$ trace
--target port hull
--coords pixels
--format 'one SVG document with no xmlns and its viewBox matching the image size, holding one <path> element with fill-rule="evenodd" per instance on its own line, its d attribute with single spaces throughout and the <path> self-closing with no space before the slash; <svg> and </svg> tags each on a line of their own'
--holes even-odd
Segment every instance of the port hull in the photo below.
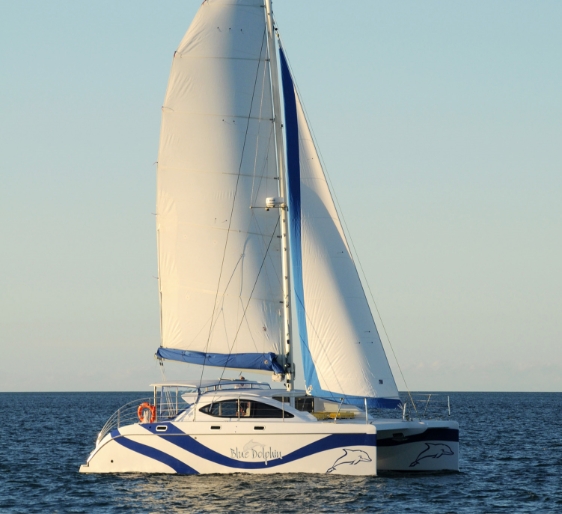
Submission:
<svg viewBox="0 0 562 514">
<path fill-rule="evenodd" d="M 133 424 L 110 432 L 99 442 L 80 472 L 87 473 L 118 473 L 127 472 L 196 474 L 219 473 L 312 473 L 354 475 L 376 475 L 376 428 L 371 424 L 301 423 L 247 423 L 168 422 L 155 424 Z"/>
</svg>

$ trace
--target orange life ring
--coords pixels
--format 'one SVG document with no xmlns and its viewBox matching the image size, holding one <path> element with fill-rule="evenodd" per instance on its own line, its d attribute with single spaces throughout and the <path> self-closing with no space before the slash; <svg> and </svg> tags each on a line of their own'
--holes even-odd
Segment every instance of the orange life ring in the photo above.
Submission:
<svg viewBox="0 0 562 514">
<path fill-rule="evenodd" d="M 156 407 L 147 402 L 144 402 L 139 405 L 137 412 L 139 420 L 141 423 L 146 421 L 143 415 L 143 414 L 146 409 L 150 410 L 151 414 L 149 422 L 152 423 L 156 420 Z"/>
</svg>

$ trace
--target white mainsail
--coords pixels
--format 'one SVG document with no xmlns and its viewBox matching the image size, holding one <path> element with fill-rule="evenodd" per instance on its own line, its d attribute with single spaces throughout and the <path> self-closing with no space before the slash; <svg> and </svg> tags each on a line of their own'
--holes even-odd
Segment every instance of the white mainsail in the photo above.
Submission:
<svg viewBox="0 0 562 514">
<path fill-rule="evenodd" d="M 399 401 L 398 391 L 355 265 L 350 251 L 297 93 L 283 52 L 281 50 L 281 65 L 284 93 L 291 228 L 292 274 L 306 384 L 315 396 L 347 397 L 347 401 L 369 399 L 369 406 L 394 407 Z"/>
<path fill-rule="evenodd" d="M 208 365 L 280 371 L 274 356 L 281 354 L 282 301 L 279 209 L 264 210 L 265 198 L 278 196 L 279 182 L 276 161 L 271 84 L 264 8 L 262 0 L 207 0 L 203 4 L 175 53 L 163 109 L 157 184 L 157 225 L 162 342 L 159 357 Z"/>
</svg>

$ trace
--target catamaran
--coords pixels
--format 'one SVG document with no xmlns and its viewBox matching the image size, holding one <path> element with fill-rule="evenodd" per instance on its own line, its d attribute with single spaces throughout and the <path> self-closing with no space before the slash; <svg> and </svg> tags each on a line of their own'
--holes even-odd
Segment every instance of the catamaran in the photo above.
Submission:
<svg viewBox="0 0 562 514">
<path fill-rule="evenodd" d="M 157 236 L 162 339 L 156 357 L 198 365 L 201 371 L 199 379 L 154 384 L 152 396 L 121 407 L 99 432 L 94 450 L 79 471 L 87 473 L 135 472 L 156 473 L 283 473 L 296 472 L 374 476 L 381 471 L 458 471 L 459 427 L 455 421 L 411 418 L 402 403 L 310 131 L 268 0 L 205 0 L 175 53 L 163 108 L 157 179 Z M 225 370 L 270 374 L 279 387 L 255 380 L 223 379 Z M 374 414 L 382 409 L 403 409 L 403 416 L 381 418 Z M 204 369 L 218 370 L 216 380 L 202 379 Z M 294 388 L 297 372 L 305 382 L 305 390 Z M 295 345 L 300 345 L 300 361 L 296 362 Z"/>
</svg>

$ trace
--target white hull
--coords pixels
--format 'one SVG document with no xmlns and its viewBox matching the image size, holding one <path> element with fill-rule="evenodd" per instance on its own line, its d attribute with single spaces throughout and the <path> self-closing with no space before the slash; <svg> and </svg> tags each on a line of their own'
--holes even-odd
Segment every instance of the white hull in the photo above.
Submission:
<svg viewBox="0 0 562 514">
<path fill-rule="evenodd" d="M 85 465 L 81 466 L 80 471 L 86 473 L 103 473 L 126 472 L 197 474 L 224 473 L 327 473 L 347 475 L 376 475 L 376 429 L 372 425 L 312 423 L 249 422 L 169 422 L 154 424 L 134 424 L 111 432 L 98 444 Z"/>
<path fill-rule="evenodd" d="M 458 426 L 457 422 L 381 420 L 372 421 L 368 424 L 353 421 L 331 422 L 289 423 L 266 421 L 244 422 L 172 422 L 129 425 L 109 433 L 97 445 L 87 461 L 79 470 L 84 473 L 113 473 L 122 472 L 198 474 L 223 473 L 307 473 L 351 475 L 375 475 L 380 471 L 458 471 Z"/>
</svg>

